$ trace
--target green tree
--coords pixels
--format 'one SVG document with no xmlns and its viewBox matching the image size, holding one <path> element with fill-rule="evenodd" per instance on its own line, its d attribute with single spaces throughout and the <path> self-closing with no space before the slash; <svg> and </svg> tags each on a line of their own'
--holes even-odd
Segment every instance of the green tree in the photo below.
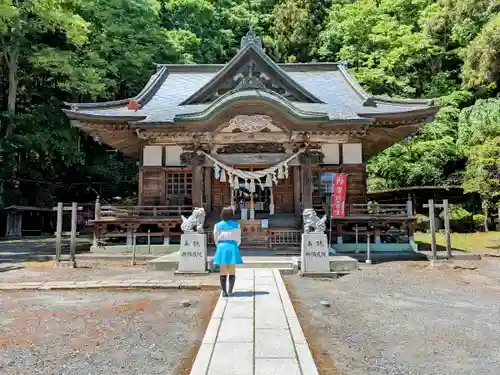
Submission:
<svg viewBox="0 0 500 375">
<path fill-rule="evenodd" d="M 458 140 L 457 144 L 460 151 L 468 157 L 465 173 L 465 179 L 463 185 L 465 191 L 470 192 L 477 192 L 487 201 L 495 200 L 500 194 L 500 99 L 489 99 L 485 100 L 479 100 L 472 106 L 463 109 L 460 115 L 458 123 Z"/>
<path fill-rule="evenodd" d="M 8 88 L 7 111 L 15 113 L 19 79 L 19 65 L 29 59 L 40 38 L 47 38 L 47 34 L 56 34 L 64 35 L 65 39 L 61 44 L 69 43 L 79 45 L 83 44 L 86 40 L 88 32 L 88 24 L 80 16 L 75 13 L 76 2 L 65 0 L 2 0 L 0 7 L 1 12 L 0 21 L 0 48 L 8 73 Z M 64 51 L 58 51 L 60 59 L 64 59 Z M 11 129 L 7 127 L 3 132 L 8 135 Z"/>
<path fill-rule="evenodd" d="M 250 12 L 247 0 L 217 0 L 213 1 L 205 0 L 162 0 L 162 26 L 168 29 L 174 29 L 187 31 L 193 33 L 199 39 L 199 46 L 193 51 L 194 63 L 225 63 L 235 55 L 239 47 L 239 40 L 247 31 L 249 25 L 258 25 L 258 18 Z M 256 31 L 262 30 L 257 26 Z"/>
<path fill-rule="evenodd" d="M 486 202 L 492 202 L 500 197 L 500 135 L 494 138 L 488 139 L 483 143 L 472 147 L 469 151 L 469 157 L 465 172 L 465 179 L 463 186 L 465 192 L 477 192 Z"/>
<path fill-rule="evenodd" d="M 337 2 L 332 6 L 327 24 L 320 36 L 321 42 L 320 54 L 327 60 L 344 60 L 350 63 L 357 77 L 372 93 L 405 96 L 422 96 L 428 89 L 428 84 L 435 76 L 441 86 L 446 75 L 436 76 L 440 69 L 439 59 L 444 52 L 443 47 L 428 38 L 419 22 L 421 14 L 431 2 L 430 0 L 360 0 L 353 2 Z M 440 92 L 440 96 L 450 92 Z M 444 89 L 448 88 L 449 84 L 445 84 Z"/>
<path fill-rule="evenodd" d="M 497 86 L 500 81 L 500 12 L 484 26 L 478 35 L 469 45 L 466 50 L 465 56 L 465 63 L 462 69 L 463 77 L 468 86 L 476 86 L 487 85 L 491 83 Z"/>
<path fill-rule="evenodd" d="M 272 12 L 272 24 L 270 28 L 273 45 L 273 53 L 277 60 L 284 62 L 308 62 L 317 58 L 318 36 L 321 30 L 331 1 L 327 0 L 320 1 L 316 0 L 282 0 L 276 4 Z"/>
<path fill-rule="evenodd" d="M 412 186 L 437 185 L 460 185 L 462 181 L 461 173 L 456 173 L 465 165 L 464 160 L 456 145 L 459 130 L 457 124 L 463 106 L 470 105 L 473 100 L 472 95 L 466 91 L 460 91 L 443 98 L 441 102 L 442 107 L 436 116 L 436 120 L 423 126 L 415 136 L 397 144 L 383 151 L 369 160 L 367 164 L 367 170 L 370 177 L 368 181 L 371 190 Z"/>
</svg>

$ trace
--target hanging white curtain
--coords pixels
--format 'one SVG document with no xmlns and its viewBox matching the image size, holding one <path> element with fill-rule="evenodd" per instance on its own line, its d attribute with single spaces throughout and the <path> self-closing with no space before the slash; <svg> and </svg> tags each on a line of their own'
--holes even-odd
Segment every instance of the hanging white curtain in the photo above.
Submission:
<svg viewBox="0 0 500 375">
<path fill-rule="evenodd" d="M 255 191 L 255 184 L 258 183 L 262 185 L 261 179 L 265 179 L 264 187 L 272 187 L 273 183 L 277 185 L 279 179 L 283 179 L 288 177 L 288 163 L 299 155 L 303 151 L 300 151 L 271 167 L 263 170 L 253 171 L 246 171 L 233 168 L 218 160 L 213 156 L 202 151 L 198 151 L 214 162 L 216 172 L 222 169 L 222 173 L 218 173 L 220 180 L 224 179 L 225 181 L 226 174 L 233 177 L 228 180 L 233 183 L 232 184 L 233 189 L 240 189 L 239 182 L 240 179 L 244 180 L 246 188 Z"/>
</svg>

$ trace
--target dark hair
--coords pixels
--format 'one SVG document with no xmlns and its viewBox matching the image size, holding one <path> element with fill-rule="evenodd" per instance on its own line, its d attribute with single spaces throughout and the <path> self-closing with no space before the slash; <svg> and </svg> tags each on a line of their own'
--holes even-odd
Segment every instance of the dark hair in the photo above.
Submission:
<svg viewBox="0 0 500 375">
<path fill-rule="evenodd" d="M 222 220 L 228 221 L 229 220 L 233 220 L 233 211 L 232 207 L 224 207 L 221 212 L 221 216 Z"/>
</svg>

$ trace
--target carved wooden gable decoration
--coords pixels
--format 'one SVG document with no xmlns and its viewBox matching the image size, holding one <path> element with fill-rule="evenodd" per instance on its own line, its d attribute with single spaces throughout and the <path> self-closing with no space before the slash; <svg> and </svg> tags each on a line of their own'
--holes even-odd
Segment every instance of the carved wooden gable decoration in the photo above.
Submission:
<svg viewBox="0 0 500 375">
<path fill-rule="evenodd" d="M 290 140 L 291 133 L 287 128 L 275 123 L 271 117 L 266 115 L 237 115 L 221 126 L 213 133 L 212 138 L 215 143 L 246 143 L 248 142 L 267 143 L 271 142 L 276 143 L 284 143 Z"/>
<path fill-rule="evenodd" d="M 255 34 L 251 28 L 246 36 L 242 39 L 240 51 L 213 79 L 181 104 L 183 105 L 209 103 L 213 102 L 225 94 L 246 90 L 261 90 L 274 92 L 291 101 L 310 103 L 321 103 L 323 102 L 313 95 L 293 80 L 277 65 L 266 55 L 262 49 L 261 40 Z"/>
</svg>

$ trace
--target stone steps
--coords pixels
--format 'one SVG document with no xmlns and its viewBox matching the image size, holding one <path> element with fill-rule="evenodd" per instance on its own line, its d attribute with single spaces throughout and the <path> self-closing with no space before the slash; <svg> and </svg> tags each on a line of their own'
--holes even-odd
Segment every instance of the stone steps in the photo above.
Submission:
<svg viewBox="0 0 500 375">
<path fill-rule="evenodd" d="M 237 268 L 275 268 L 289 272 L 297 272 L 300 265 L 300 257 L 296 256 L 248 256 L 242 253 L 243 261 L 243 265 L 237 265 Z M 358 267 L 358 261 L 352 257 L 336 255 L 330 257 L 330 268 L 332 272 L 343 274 L 357 271 Z M 170 271 L 177 269 L 178 259 L 178 253 L 174 253 L 148 261 L 148 268 L 159 271 L 161 270 Z M 218 272 L 218 266 L 212 265 L 212 256 L 207 259 L 207 268 L 212 272 Z"/>
</svg>

